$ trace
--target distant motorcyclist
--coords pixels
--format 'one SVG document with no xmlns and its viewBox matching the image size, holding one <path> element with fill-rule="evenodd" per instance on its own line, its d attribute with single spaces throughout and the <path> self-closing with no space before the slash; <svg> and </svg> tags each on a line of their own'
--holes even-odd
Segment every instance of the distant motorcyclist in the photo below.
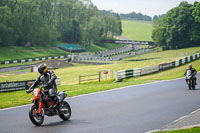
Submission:
<svg viewBox="0 0 200 133">
<path fill-rule="evenodd" d="M 41 83 L 42 83 L 42 87 L 44 88 L 45 96 L 44 94 L 44 98 L 45 100 L 47 95 L 48 96 L 53 99 L 56 104 L 59 111 L 60 107 L 60 105 L 57 94 L 57 89 L 55 80 L 57 79 L 57 78 L 54 72 L 52 71 L 48 71 L 48 69 L 46 65 L 47 64 L 40 64 L 38 67 L 38 71 L 40 74 L 40 75 L 37 79 L 26 92 L 28 93 L 32 92 L 35 87 Z M 48 102 L 45 103 L 48 104 Z"/>
<path fill-rule="evenodd" d="M 191 71 L 191 72 L 195 82 L 195 85 L 197 85 L 196 79 L 197 81 L 197 79 L 195 75 L 197 74 L 197 72 L 195 68 L 192 68 L 192 64 L 189 64 L 188 67 L 188 69 L 186 69 L 185 73 L 183 74 L 186 76 L 188 70 L 192 70 Z M 186 78 L 186 82 L 188 83 L 187 80 Z"/>
</svg>

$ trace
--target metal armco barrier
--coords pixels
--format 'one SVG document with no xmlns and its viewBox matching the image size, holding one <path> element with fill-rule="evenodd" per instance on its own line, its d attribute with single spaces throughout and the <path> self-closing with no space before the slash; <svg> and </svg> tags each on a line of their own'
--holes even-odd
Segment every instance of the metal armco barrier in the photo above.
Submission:
<svg viewBox="0 0 200 133">
<path fill-rule="evenodd" d="M 172 67 L 173 66 L 175 66 L 175 62 L 173 62 L 169 63 L 159 64 L 159 71 L 166 70 Z"/>
<path fill-rule="evenodd" d="M 94 52 L 87 53 L 73 54 L 71 56 L 72 61 L 74 62 L 86 60 L 95 60 L 104 61 L 108 61 L 112 59 L 108 57 L 110 57 L 111 56 L 120 54 L 132 51 L 133 49 L 132 47 L 128 46 L 124 46 L 122 47 L 109 50 Z"/>
<path fill-rule="evenodd" d="M 125 78 L 132 78 L 133 76 L 133 69 L 129 69 L 131 70 L 125 70 Z"/>
<path fill-rule="evenodd" d="M 143 68 L 137 68 L 133 69 L 125 70 L 118 71 L 116 77 L 116 81 L 119 82 L 123 80 L 124 79 L 131 78 L 136 76 L 140 76 L 149 74 L 160 71 L 164 70 L 168 70 L 168 69 L 180 66 L 195 60 L 200 58 L 200 53 L 196 53 L 198 54 L 194 54 L 190 56 L 180 59 L 179 60 L 170 62 L 157 65 Z"/>
<path fill-rule="evenodd" d="M 56 59 L 60 59 L 68 57 L 66 56 L 68 55 L 64 55 L 62 56 L 48 57 L 35 58 L 31 59 L 32 58 L 19 60 L 4 61 L 0 61 L 0 64 L 8 64 L 21 63 L 27 62 L 38 61 L 43 60 Z"/>
<path fill-rule="evenodd" d="M 156 72 L 160 71 L 159 70 L 159 66 L 157 64 L 156 66 L 152 66 L 143 68 L 141 70 L 141 75 L 144 75 Z"/>
</svg>

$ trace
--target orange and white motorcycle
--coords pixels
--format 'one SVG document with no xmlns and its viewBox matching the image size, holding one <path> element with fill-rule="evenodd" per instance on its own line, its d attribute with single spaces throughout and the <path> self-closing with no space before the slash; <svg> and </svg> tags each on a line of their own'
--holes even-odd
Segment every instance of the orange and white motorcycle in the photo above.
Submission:
<svg viewBox="0 0 200 133">
<path fill-rule="evenodd" d="M 57 93 L 59 101 L 61 104 L 60 111 L 57 110 L 56 104 L 52 99 L 47 96 L 46 96 L 44 100 L 44 97 L 45 93 L 42 88 L 37 88 L 33 90 L 33 93 L 34 97 L 29 100 L 32 100 L 33 104 L 30 109 L 29 112 L 29 117 L 32 123 L 36 125 L 36 126 L 40 126 L 44 121 L 44 115 L 51 116 L 53 116 L 58 115 L 61 119 L 65 120 L 69 120 L 71 116 L 71 108 L 69 104 L 64 100 L 67 96 L 67 94 L 63 91 L 61 91 Z"/>
</svg>

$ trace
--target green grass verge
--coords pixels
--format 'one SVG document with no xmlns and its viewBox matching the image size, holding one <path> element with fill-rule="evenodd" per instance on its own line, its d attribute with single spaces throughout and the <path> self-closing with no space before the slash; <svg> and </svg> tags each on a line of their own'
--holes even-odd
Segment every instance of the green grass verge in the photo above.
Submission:
<svg viewBox="0 0 200 133">
<path fill-rule="evenodd" d="M 133 40 L 142 41 L 152 41 L 152 29 L 153 31 L 152 23 L 150 22 L 142 21 L 126 20 L 122 20 L 122 29 L 123 31 L 122 36 L 126 37 Z"/>
<path fill-rule="evenodd" d="M 184 129 L 171 131 L 167 131 L 157 132 L 152 132 L 155 133 L 200 133 L 200 127 L 193 127 L 195 128 L 188 129 Z"/>
<path fill-rule="evenodd" d="M 100 83 L 96 82 L 83 84 L 79 85 L 78 84 L 76 85 L 58 86 L 58 90 L 66 90 L 67 93 L 69 97 L 73 96 L 77 96 L 78 95 L 91 93 L 101 91 L 108 90 L 125 86 L 130 86 L 130 85 L 147 83 L 149 81 L 139 81 L 132 83 L 134 82 L 128 82 L 114 83 L 114 80 L 110 79 L 112 80 L 105 81 Z M 6 93 L 0 93 L 0 98 L 1 100 L 0 105 L 0 109 L 4 108 L 17 106 L 26 104 L 30 104 L 32 102 L 28 100 L 32 97 L 33 97 L 32 94 L 26 94 L 25 90 L 21 90 L 23 91 L 10 92 Z"/>
</svg>

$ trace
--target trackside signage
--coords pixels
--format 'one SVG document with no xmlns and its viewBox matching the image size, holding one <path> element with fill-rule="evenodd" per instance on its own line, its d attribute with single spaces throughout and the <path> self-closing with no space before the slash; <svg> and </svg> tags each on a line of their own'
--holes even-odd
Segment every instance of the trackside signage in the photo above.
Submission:
<svg viewBox="0 0 200 133">
<path fill-rule="evenodd" d="M 35 80 L 28 80 L 26 81 L 18 81 L 8 82 L 4 82 L 0 83 L 0 92 L 7 92 L 20 90 L 24 90 L 29 88 Z M 56 85 L 59 86 L 61 85 L 61 78 L 58 77 L 56 80 Z"/>
<path fill-rule="evenodd" d="M 1 85 L 1 89 L 13 88 L 24 87 L 25 87 L 25 83 L 27 82 L 19 82 L 17 83 L 2 83 Z"/>
<path fill-rule="evenodd" d="M 23 90 L 28 88 L 28 84 L 31 82 L 34 82 L 34 80 L 27 80 L 29 81 L 24 81 L 10 82 L 6 82 L 0 83 L 0 92 L 6 92 L 19 90 Z"/>
</svg>

